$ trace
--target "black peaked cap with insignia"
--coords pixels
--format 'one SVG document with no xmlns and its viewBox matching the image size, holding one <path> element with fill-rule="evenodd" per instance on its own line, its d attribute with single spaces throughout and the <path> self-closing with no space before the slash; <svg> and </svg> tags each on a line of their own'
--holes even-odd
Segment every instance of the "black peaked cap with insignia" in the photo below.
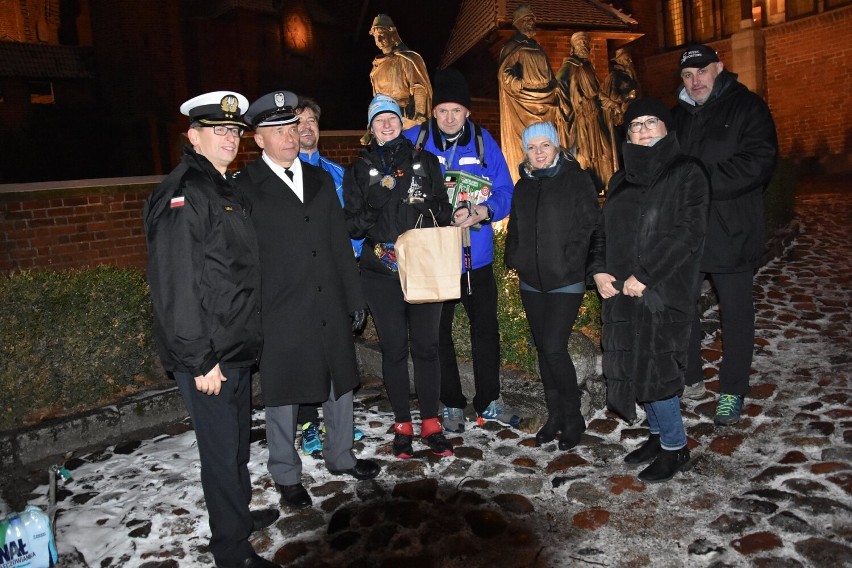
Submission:
<svg viewBox="0 0 852 568">
<path fill-rule="evenodd" d="M 254 128 L 281 125 L 294 123 L 300 121 L 294 110 L 298 105 L 298 96 L 290 91 L 282 90 L 277 90 L 262 96 L 251 104 L 245 116 L 246 121 Z"/>
</svg>

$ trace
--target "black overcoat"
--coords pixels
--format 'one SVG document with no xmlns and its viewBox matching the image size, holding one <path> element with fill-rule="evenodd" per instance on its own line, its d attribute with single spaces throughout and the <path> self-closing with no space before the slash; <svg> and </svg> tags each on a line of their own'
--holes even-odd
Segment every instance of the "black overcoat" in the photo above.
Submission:
<svg viewBox="0 0 852 568">
<path fill-rule="evenodd" d="M 350 314 L 366 307 L 356 263 L 345 225 L 343 213 L 331 175 L 319 168 L 302 163 L 304 203 L 300 202 L 294 193 L 260 157 L 235 177 L 253 204 L 252 220 L 258 236 L 262 279 L 262 327 L 266 348 L 260 360 L 261 383 L 265 405 L 271 406 L 320 402 L 328 399 L 332 380 L 337 397 L 358 387 L 359 381 Z"/>
<path fill-rule="evenodd" d="M 688 341 L 696 307 L 695 292 L 709 209 L 709 183 L 705 170 L 696 159 L 681 155 L 676 135 L 671 132 L 652 148 L 624 143 L 625 167 L 611 178 L 601 220 L 593 240 L 590 262 L 592 274 L 607 273 L 622 282 L 633 275 L 647 287 L 643 296 L 655 295 L 662 303 L 661 309 L 655 311 L 648 307 L 647 300 L 619 294 L 602 302 L 602 322 L 603 372 L 607 380 L 607 405 L 631 422 L 636 418 L 635 403 L 664 400 L 682 391 Z"/>
<path fill-rule="evenodd" d="M 735 74 L 724 69 L 716 78 L 710 98 L 702 106 L 692 104 L 681 87 L 678 105 L 672 110 L 676 132 L 684 154 L 698 158 L 708 171 L 711 187 L 710 215 L 701 267 L 702 272 L 715 273 L 728 273 L 748 271 L 759 267 L 766 247 L 763 194 L 771 178 L 777 159 L 778 149 L 776 129 L 768 106 L 762 98 L 737 81 Z"/>
</svg>

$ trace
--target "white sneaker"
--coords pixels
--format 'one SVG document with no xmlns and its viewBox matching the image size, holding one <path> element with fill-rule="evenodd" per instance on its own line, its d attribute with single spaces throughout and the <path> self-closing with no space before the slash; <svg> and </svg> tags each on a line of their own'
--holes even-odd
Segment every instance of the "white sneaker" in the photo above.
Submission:
<svg viewBox="0 0 852 568">
<path fill-rule="evenodd" d="M 460 408 L 445 407 L 443 411 L 443 419 L 442 424 L 444 430 L 455 433 L 461 433 L 465 431 L 465 422 L 464 409 Z"/>
<path fill-rule="evenodd" d="M 699 400 L 703 398 L 708 392 L 705 385 L 703 381 L 701 381 L 692 385 L 686 385 L 683 392 L 682 397 L 687 399 L 694 400 Z"/>
<path fill-rule="evenodd" d="M 518 428 L 522 418 L 515 414 L 514 410 L 503 402 L 502 398 L 498 398 L 490 403 L 480 416 L 480 418 L 486 421 L 495 421 L 505 426 L 514 428 Z"/>
</svg>

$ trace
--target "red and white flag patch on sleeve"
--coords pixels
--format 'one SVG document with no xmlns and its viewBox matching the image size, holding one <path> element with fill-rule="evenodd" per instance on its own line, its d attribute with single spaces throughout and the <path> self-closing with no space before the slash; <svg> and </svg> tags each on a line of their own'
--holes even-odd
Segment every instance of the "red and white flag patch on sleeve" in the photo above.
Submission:
<svg viewBox="0 0 852 568">
<path fill-rule="evenodd" d="M 185 197 L 183 196 L 178 196 L 180 197 L 175 197 L 171 198 L 170 205 L 171 208 L 181 207 L 184 206 L 185 202 Z"/>
</svg>

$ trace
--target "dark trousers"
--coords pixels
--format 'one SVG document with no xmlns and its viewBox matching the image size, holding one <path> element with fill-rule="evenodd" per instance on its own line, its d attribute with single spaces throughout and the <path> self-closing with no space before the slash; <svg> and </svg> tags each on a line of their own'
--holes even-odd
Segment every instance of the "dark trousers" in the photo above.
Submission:
<svg viewBox="0 0 852 568">
<path fill-rule="evenodd" d="M 318 413 L 319 403 L 313 403 L 311 404 L 300 404 L 298 409 L 297 418 L 297 424 L 299 427 L 308 422 L 312 422 L 319 425 L 319 411 Z"/>
<path fill-rule="evenodd" d="M 408 359 L 409 351 L 413 360 L 415 389 L 418 397 L 421 419 L 435 418 L 438 414 L 440 387 L 440 366 L 438 356 L 438 334 L 442 303 L 410 304 L 405 302 L 398 279 L 379 276 L 365 270 L 361 272 L 364 290 L 379 338 L 382 355 L 382 368 L 384 384 L 397 422 L 410 422 L 411 418 L 409 399 L 410 389 L 409 384 Z"/>
<path fill-rule="evenodd" d="M 461 302 L 469 318 L 475 390 L 473 405 L 477 413 L 481 414 L 489 404 L 500 396 L 499 372 L 500 368 L 500 341 L 497 314 L 497 290 L 492 263 L 470 271 L 470 288 L 473 293 L 468 293 L 468 276 L 464 273 L 461 278 Z M 452 331 L 455 309 L 459 301 L 450 301 L 443 304 L 440 323 L 439 344 L 439 356 L 441 368 L 441 401 L 444 405 L 455 408 L 465 408 L 467 401 L 462 390 L 455 349 L 452 338 Z"/>
<path fill-rule="evenodd" d="M 718 297 L 723 343 L 723 357 L 719 368 L 720 392 L 724 394 L 745 395 L 749 390 L 749 379 L 753 357 L 755 333 L 755 314 L 753 296 L 753 271 L 732 273 L 713 273 L 709 275 L 712 281 Z M 690 336 L 687 369 L 687 384 L 695 384 L 703 379 L 701 344 L 704 334 L 700 324 L 700 314 L 696 311 Z"/>
<path fill-rule="evenodd" d="M 211 533 L 210 550 L 218 564 L 237 564 L 254 553 L 248 539 L 253 525 L 249 509 L 251 498 L 251 482 L 247 466 L 250 452 L 251 402 L 251 374 L 248 368 L 222 370 L 227 380 L 222 385 L 219 395 L 208 395 L 196 390 L 194 377 L 190 373 L 175 372 L 174 375 L 180 392 L 190 415 L 196 436 L 201 466 L 201 482 L 209 517 Z"/>
<path fill-rule="evenodd" d="M 576 401 L 576 409 L 570 409 L 579 412 L 580 402 L 580 395 L 575 368 L 568 349 L 568 344 L 584 295 L 576 293 L 543 293 L 521 290 L 521 297 L 538 355 L 539 368 L 544 389 L 559 392 L 562 397 L 570 401 L 573 406 Z"/>
</svg>

